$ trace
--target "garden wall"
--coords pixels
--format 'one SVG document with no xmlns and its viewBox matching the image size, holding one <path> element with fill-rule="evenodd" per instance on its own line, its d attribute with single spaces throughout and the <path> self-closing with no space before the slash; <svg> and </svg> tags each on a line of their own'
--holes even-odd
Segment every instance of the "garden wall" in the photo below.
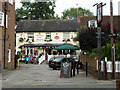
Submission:
<svg viewBox="0 0 120 90">
<path fill-rule="evenodd" d="M 97 57 L 92 57 L 82 54 L 80 56 L 80 60 L 82 63 L 82 67 L 85 71 L 86 67 L 86 62 L 88 62 L 88 72 L 92 74 L 97 78 L 98 74 L 97 69 L 97 63 L 98 57 L 96 56 Z M 108 72 L 107 75 L 107 79 L 112 79 L 112 72 Z M 115 77 L 117 78 L 115 79 L 120 79 L 120 72 L 116 72 Z M 105 75 L 106 74 L 102 72 L 103 79 L 102 77 L 103 80 L 105 76 Z M 102 66 L 101 65 L 101 67 L 102 67 Z"/>
</svg>

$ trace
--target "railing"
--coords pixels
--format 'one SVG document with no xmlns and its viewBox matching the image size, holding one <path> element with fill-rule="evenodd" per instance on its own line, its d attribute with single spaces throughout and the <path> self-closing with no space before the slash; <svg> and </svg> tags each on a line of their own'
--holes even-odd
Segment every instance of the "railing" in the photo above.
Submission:
<svg viewBox="0 0 120 90">
<path fill-rule="evenodd" d="M 48 60 L 49 62 L 50 58 L 55 57 L 75 57 L 76 60 L 79 60 L 79 55 L 73 56 L 75 55 L 48 55 Z"/>
<path fill-rule="evenodd" d="M 120 72 L 120 61 L 116 61 L 115 64 L 115 72 Z M 109 61 L 107 63 L 107 72 L 112 72 L 112 63 L 113 62 Z M 104 65 L 103 66 L 103 61 L 101 61 L 101 71 L 103 71 Z M 98 59 L 97 61 L 97 71 L 98 69 Z"/>
<path fill-rule="evenodd" d="M 42 55 L 39 59 L 39 64 L 41 64 L 45 59 L 45 55 Z"/>
</svg>

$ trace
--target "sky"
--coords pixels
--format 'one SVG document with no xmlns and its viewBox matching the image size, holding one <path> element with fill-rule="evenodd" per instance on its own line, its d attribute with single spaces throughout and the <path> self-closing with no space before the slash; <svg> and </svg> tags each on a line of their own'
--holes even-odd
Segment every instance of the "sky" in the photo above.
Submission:
<svg viewBox="0 0 120 90">
<path fill-rule="evenodd" d="M 98 3 L 102 2 L 107 4 L 103 7 L 103 15 L 110 15 L 110 0 L 56 0 L 55 4 L 56 6 L 54 10 L 55 10 L 55 14 L 59 14 L 57 15 L 61 16 L 63 11 L 66 9 L 72 8 L 72 7 L 76 8 L 81 7 L 87 9 L 88 9 L 95 14 L 93 15 L 96 15 L 96 6 L 94 7 L 92 6 L 96 3 Z M 118 15 L 118 3 L 120 0 L 113 0 L 113 15 Z M 15 0 L 16 2 L 15 8 L 20 8 L 22 6 L 20 2 L 22 0 Z"/>
</svg>

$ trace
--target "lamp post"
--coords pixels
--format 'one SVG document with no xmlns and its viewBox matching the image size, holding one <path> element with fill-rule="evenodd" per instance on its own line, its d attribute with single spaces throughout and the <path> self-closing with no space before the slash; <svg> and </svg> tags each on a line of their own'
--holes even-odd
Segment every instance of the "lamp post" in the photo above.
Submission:
<svg viewBox="0 0 120 90">
<path fill-rule="evenodd" d="M 115 40 L 117 36 L 117 34 L 113 33 L 112 33 L 108 36 L 111 37 L 111 49 L 112 61 L 112 79 L 115 79 Z"/>
<path fill-rule="evenodd" d="M 115 47 L 114 42 L 114 37 L 113 33 L 114 35 L 113 24 L 113 11 L 112 0 L 110 0 L 110 25 L 111 35 L 112 33 L 111 38 L 112 36 L 111 41 L 111 49 L 112 63 L 112 78 L 115 79 L 115 67 L 114 69 L 115 65 L 114 62 L 115 64 L 114 60 L 115 62 L 115 57 L 114 52 L 115 54 L 114 49 L 114 45 Z"/>
<path fill-rule="evenodd" d="M 103 62 L 104 68 L 104 73 L 103 73 L 105 78 L 103 79 L 107 80 L 107 38 L 108 36 L 105 32 L 103 38 L 105 42 L 105 51 L 104 64 Z"/>
</svg>

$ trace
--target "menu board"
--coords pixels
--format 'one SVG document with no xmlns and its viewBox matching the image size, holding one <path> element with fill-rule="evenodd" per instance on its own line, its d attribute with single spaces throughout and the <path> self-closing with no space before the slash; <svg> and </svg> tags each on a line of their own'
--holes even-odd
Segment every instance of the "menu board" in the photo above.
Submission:
<svg viewBox="0 0 120 90">
<path fill-rule="evenodd" d="M 71 62 L 62 62 L 61 65 L 60 75 L 61 79 L 62 77 L 67 78 L 71 77 Z"/>
</svg>

